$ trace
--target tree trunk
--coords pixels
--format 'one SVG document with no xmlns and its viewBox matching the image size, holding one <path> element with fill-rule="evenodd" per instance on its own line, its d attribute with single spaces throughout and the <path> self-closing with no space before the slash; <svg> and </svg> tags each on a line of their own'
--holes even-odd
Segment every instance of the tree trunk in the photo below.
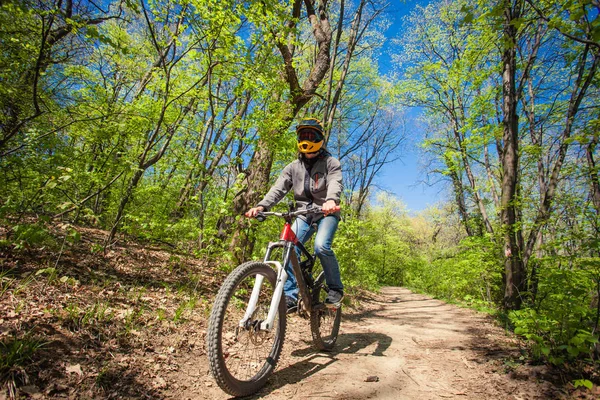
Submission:
<svg viewBox="0 0 600 400">
<path fill-rule="evenodd" d="M 466 232 L 469 237 L 473 236 L 473 232 L 470 223 L 469 215 L 466 206 L 464 195 L 464 191 L 462 183 L 458 174 L 453 170 L 450 175 L 452 180 L 453 188 L 455 196 L 455 200 L 458 207 L 459 216 L 462 222 Z"/>
<path fill-rule="evenodd" d="M 525 289 L 525 268 L 522 258 L 522 235 L 519 217 L 518 181 L 519 177 L 519 152 L 518 117 L 517 113 L 518 97 L 516 89 L 516 54 L 517 30 L 512 21 L 519 18 L 520 0 L 512 6 L 508 3 L 504 12 L 504 36 L 505 48 L 502 55 L 503 71 L 502 79 L 503 83 L 503 144 L 501 161 L 502 167 L 501 204 L 501 220 L 504 236 L 504 275 L 505 283 L 503 304 L 506 310 L 519 309 L 522 302 L 521 294 Z"/>
<path fill-rule="evenodd" d="M 500 200 L 496 188 L 496 183 L 489 158 L 488 147 L 484 145 L 484 158 L 485 168 L 487 175 L 490 188 L 494 201 L 495 208 L 499 210 L 500 204 Z"/>
<path fill-rule="evenodd" d="M 594 135 L 591 140 L 587 147 L 586 151 L 586 155 L 588 164 L 588 174 L 590 183 L 592 200 L 596 211 L 597 215 L 600 215 L 600 175 L 596 167 L 594 156 L 595 150 L 598 144 L 598 136 Z"/>
<path fill-rule="evenodd" d="M 260 137 L 254 153 L 246 172 L 243 183 L 243 189 L 236 194 L 233 201 L 233 216 L 223 218 L 219 223 L 219 231 L 218 236 L 223 240 L 231 234 L 231 241 L 228 249 L 233 252 L 234 258 L 238 263 L 243 262 L 246 254 L 251 254 L 253 247 L 253 239 L 246 231 L 248 226 L 242 218 L 237 224 L 235 222 L 236 216 L 240 216 L 250 208 L 255 206 L 262 198 L 266 192 L 269 185 L 270 174 L 274 158 L 274 152 L 271 148 L 269 143 L 273 137 L 283 134 L 281 132 L 275 131 Z M 288 126 L 291 122 L 293 117 L 288 117 Z"/>
<path fill-rule="evenodd" d="M 140 180 L 144 172 L 141 168 L 135 171 L 135 172 L 126 190 L 125 194 L 122 198 L 118 209 L 116 217 L 110 232 L 105 242 L 104 249 L 105 253 L 115 236 L 119 226 L 124 213 L 125 208 L 132 196 L 133 192 Z"/>
<path fill-rule="evenodd" d="M 453 129 L 455 138 L 456 138 L 460 149 L 462 162 L 469 182 L 474 199 L 478 207 L 480 215 L 483 221 L 486 231 L 493 234 L 493 229 L 488 217 L 486 209 L 476 184 L 475 177 L 473 173 L 469 162 L 465 143 L 458 129 L 458 122 L 453 120 L 454 127 Z"/>
</svg>

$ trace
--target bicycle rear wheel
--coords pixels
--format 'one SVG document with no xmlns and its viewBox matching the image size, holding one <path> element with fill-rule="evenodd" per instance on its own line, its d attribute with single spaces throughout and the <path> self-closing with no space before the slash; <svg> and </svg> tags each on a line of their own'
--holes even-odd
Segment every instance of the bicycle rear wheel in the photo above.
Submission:
<svg viewBox="0 0 600 400">
<path fill-rule="evenodd" d="M 310 318 L 311 322 L 311 331 L 314 345 L 318 350 L 329 351 L 333 349 L 338 336 L 342 313 L 341 306 L 336 308 L 332 308 L 325 305 L 325 299 L 328 293 L 328 287 L 326 286 L 324 273 L 322 271 L 315 281 L 313 288 L 313 304 Z"/>
<path fill-rule="evenodd" d="M 207 353 L 211 371 L 217 383 L 223 391 L 235 396 L 246 396 L 259 390 L 271 375 L 281 354 L 286 328 L 286 308 L 284 300 L 280 302 L 273 327 L 269 331 L 259 330 L 260 323 L 266 320 L 276 283 L 276 273 L 272 268 L 262 262 L 247 262 L 237 267 L 227 278 L 218 293 L 211 313 L 207 335 Z M 255 311 L 244 327 L 239 326 L 245 314 L 255 280 L 260 274 L 264 277 Z"/>
</svg>

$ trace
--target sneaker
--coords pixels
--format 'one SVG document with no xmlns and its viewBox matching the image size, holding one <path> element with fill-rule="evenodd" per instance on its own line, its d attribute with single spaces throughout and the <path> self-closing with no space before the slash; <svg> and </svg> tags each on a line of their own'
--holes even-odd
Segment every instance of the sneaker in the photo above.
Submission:
<svg viewBox="0 0 600 400">
<path fill-rule="evenodd" d="M 330 289 L 328 293 L 328 295 L 325 301 L 326 306 L 327 305 L 332 305 L 335 307 L 340 307 L 344 296 L 343 292 L 338 290 Z"/>
<path fill-rule="evenodd" d="M 287 314 L 289 314 L 297 311 L 298 307 L 297 300 L 296 300 L 291 297 L 287 297 L 286 295 L 285 302 L 286 300 Z"/>
</svg>

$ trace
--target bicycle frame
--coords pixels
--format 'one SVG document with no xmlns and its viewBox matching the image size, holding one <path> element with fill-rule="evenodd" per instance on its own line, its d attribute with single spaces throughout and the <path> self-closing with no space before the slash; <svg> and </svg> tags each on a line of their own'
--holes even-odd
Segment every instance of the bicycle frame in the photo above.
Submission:
<svg viewBox="0 0 600 400">
<path fill-rule="evenodd" d="M 312 259 L 313 257 L 295 235 L 291 227 L 291 216 L 286 221 L 280 236 L 280 240 L 276 242 L 269 242 L 266 254 L 264 258 L 264 263 L 273 266 L 277 269 L 277 280 L 266 321 L 261 321 L 259 329 L 269 331 L 273 326 L 277 313 L 280 301 L 283 294 L 284 285 L 288 277 L 285 267 L 290 261 L 297 281 L 300 296 L 308 312 L 310 312 L 312 303 L 310 298 L 309 289 L 305 281 L 295 249 L 296 246 L 300 249 L 301 253 Z M 263 275 L 257 275 L 247 308 L 243 318 L 239 321 L 239 326 L 245 328 L 247 323 L 255 312 L 261 287 L 264 279 Z M 282 263 L 270 259 L 272 251 L 277 248 L 283 248 L 284 258 Z"/>
</svg>

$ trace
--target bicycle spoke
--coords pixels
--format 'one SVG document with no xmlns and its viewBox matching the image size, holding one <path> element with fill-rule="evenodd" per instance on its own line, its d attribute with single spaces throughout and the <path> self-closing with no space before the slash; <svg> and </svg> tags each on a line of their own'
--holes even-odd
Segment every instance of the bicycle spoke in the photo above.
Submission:
<svg viewBox="0 0 600 400">
<path fill-rule="evenodd" d="M 267 280 L 263 282 L 255 311 L 250 318 L 247 328 L 239 327 L 240 320 L 244 317 L 245 311 L 254 282 L 256 276 L 249 276 L 238 284 L 235 292 L 236 296 L 232 297 L 226 309 L 222 334 L 222 351 L 224 356 L 226 368 L 235 379 L 242 381 L 249 381 L 261 371 L 269 356 L 276 340 L 276 330 L 262 331 L 259 328 L 261 322 L 267 319 L 270 302 L 273 295 L 273 288 Z M 277 317 L 274 325 L 278 326 Z"/>
</svg>

